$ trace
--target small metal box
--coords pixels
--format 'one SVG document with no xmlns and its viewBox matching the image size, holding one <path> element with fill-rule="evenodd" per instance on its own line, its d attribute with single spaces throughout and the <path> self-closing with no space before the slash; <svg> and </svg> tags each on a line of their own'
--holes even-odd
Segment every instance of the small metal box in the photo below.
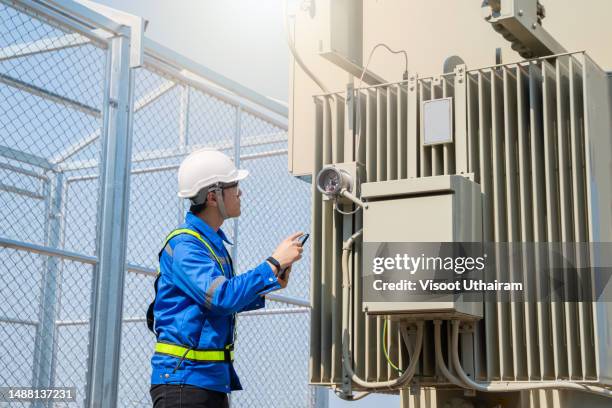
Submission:
<svg viewBox="0 0 612 408">
<path fill-rule="evenodd" d="M 463 176 L 451 175 L 411 179 L 366 183 L 362 185 L 362 197 L 368 204 L 368 209 L 364 211 L 363 222 L 363 233 L 364 247 L 371 243 L 393 243 L 408 242 L 412 243 L 445 242 L 480 242 L 482 238 L 482 194 L 479 185 Z M 404 292 L 401 301 L 384 301 L 368 302 L 364 297 L 363 310 L 371 314 L 400 315 L 415 317 L 428 317 L 475 319 L 482 318 L 482 303 L 474 301 L 463 302 L 450 295 L 446 297 L 442 296 L 439 301 L 415 301 L 410 292 Z M 368 271 L 364 264 L 364 285 L 366 285 L 365 275 Z"/>
</svg>

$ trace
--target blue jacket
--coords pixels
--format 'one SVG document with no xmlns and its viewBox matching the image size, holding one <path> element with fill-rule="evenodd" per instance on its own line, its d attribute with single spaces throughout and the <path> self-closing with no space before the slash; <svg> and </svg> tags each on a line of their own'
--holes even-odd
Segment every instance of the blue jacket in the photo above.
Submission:
<svg viewBox="0 0 612 408">
<path fill-rule="evenodd" d="M 234 277 L 231 269 L 229 255 L 223 243 L 231 244 L 221 229 L 215 230 L 189 211 L 181 228 L 191 229 L 199 233 L 211 246 L 223 265 L 225 278 L 219 265 L 202 242 L 195 237 L 187 234 L 177 235 L 170 240 L 160 259 L 160 276 L 154 309 L 155 327 L 158 341 L 176 344 L 197 349 L 222 349 L 233 342 L 234 313 L 262 308 L 266 304 L 262 294 L 281 288 L 272 269 L 265 261 L 253 269 Z M 152 358 L 152 384 L 186 384 L 221 392 L 243 389 L 231 362 L 203 362 L 184 359 L 176 369 L 181 358 L 155 353 Z"/>
</svg>

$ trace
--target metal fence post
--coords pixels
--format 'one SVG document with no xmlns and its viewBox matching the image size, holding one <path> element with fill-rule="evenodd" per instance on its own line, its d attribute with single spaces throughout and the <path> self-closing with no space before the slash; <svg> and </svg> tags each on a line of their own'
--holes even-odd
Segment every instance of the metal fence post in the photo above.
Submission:
<svg viewBox="0 0 612 408">
<path fill-rule="evenodd" d="M 131 166 L 133 91 L 133 71 L 129 66 L 130 39 L 121 35 L 110 39 L 105 88 L 105 99 L 103 109 L 103 140 L 101 173 L 101 189 L 97 228 L 97 252 L 99 261 L 94 270 L 92 293 L 92 327 L 90 337 L 90 358 L 88 364 L 88 384 L 85 407 L 112 408 L 117 407 L 123 290 L 126 267 L 127 224 L 128 216 L 129 182 Z"/>
<path fill-rule="evenodd" d="M 241 134 L 241 123 L 242 109 L 241 105 L 236 105 L 236 114 L 234 136 L 234 161 L 237 168 L 241 167 L 240 166 L 240 156 Z M 232 252 L 233 264 L 237 266 L 238 264 L 238 239 L 239 219 L 234 217 L 233 224 L 233 236 L 232 243 L 233 241 Z"/>
<path fill-rule="evenodd" d="M 189 144 L 189 114 L 191 95 L 191 88 L 187 85 L 183 85 L 181 88 L 180 111 L 179 124 L 179 147 L 182 153 L 185 153 Z M 185 217 L 185 199 L 178 197 L 178 210 L 177 219 L 178 225 L 182 224 Z"/>
<path fill-rule="evenodd" d="M 241 127 L 241 116 L 242 110 L 241 105 L 237 105 L 235 115 L 234 144 L 234 162 L 236 167 L 239 168 L 240 164 L 240 149 Z M 234 274 L 238 269 L 238 238 L 239 218 L 233 218 L 233 235 L 232 240 L 233 244 L 231 250 L 231 256 L 233 260 L 234 270 L 235 268 Z M 229 400 L 229 405 L 232 406 L 232 398 L 230 393 Z"/>
<path fill-rule="evenodd" d="M 39 388 L 47 388 L 53 385 L 53 353 L 55 333 L 55 323 L 57 304 L 58 274 L 60 259 L 49 256 L 46 260 L 46 266 L 41 287 L 41 298 L 34 352 L 33 377 L 33 386 Z M 45 228 L 45 243 L 49 247 L 58 249 L 61 237 L 61 214 L 64 180 L 63 173 L 59 173 L 45 184 L 46 197 L 45 214 L 47 221 Z M 37 402 L 36 406 L 44 406 L 50 404 L 41 402 Z M 53 181 L 53 186 L 49 187 Z"/>
</svg>

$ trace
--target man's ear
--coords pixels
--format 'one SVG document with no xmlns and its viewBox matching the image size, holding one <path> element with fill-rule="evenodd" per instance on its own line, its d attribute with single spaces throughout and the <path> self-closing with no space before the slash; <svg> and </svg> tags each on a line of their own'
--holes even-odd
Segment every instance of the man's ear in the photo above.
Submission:
<svg viewBox="0 0 612 408">
<path fill-rule="evenodd" d="M 215 193 L 211 191 L 212 192 L 208 192 L 207 199 L 207 206 L 211 207 L 215 207 L 219 206 L 217 204 L 216 195 Z"/>
</svg>

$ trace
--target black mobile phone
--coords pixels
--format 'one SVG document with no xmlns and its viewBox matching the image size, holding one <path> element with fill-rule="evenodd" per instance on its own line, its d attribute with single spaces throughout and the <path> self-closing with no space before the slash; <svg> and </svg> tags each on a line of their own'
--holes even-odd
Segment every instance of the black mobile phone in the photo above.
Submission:
<svg viewBox="0 0 612 408">
<path fill-rule="evenodd" d="M 302 247 L 308 239 L 310 235 L 311 234 L 307 233 L 303 235 L 299 238 L 300 244 Z"/>
<path fill-rule="evenodd" d="M 300 246 L 304 247 L 303 246 L 306 242 L 311 234 L 307 233 L 303 235 L 299 238 L 299 240 Z M 281 271 L 280 275 L 279 275 L 281 279 L 284 279 L 285 277 L 285 273 L 287 269 L 288 268 L 286 268 Z"/>
</svg>

